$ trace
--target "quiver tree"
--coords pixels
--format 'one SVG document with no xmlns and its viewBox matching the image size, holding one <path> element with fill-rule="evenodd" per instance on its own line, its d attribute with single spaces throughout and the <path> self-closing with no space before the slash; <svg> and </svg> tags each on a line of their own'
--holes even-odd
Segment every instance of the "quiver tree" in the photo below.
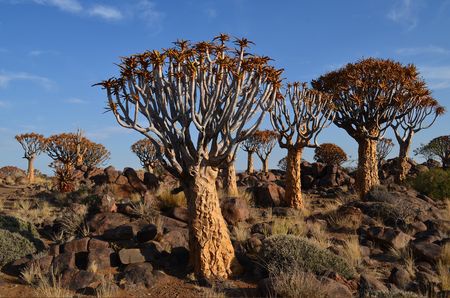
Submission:
<svg viewBox="0 0 450 298">
<path fill-rule="evenodd" d="M 315 148 L 315 152 L 314 159 L 319 162 L 322 162 L 328 165 L 336 165 L 341 166 L 344 162 L 348 160 L 348 158 L 345 152 L 342 148 L 335 144 L 329 143 L 324 143 L 319 146 Z"/>
<path fill-rule="evenodd" d="M 45 150 L 45 140 L 44 136 L 39 134 L 33 133 L 27 133 L 25 134 L 16 135 L 15 138 L 21 145 L 24 151 L 24 155 L 23 158 L 27 159 L 28 162 L 27 177 L 30 183 L 33 183 L 35 179 L 34 172 L 34 160 L 39 154 Z"/>
<path fill-rule="evenodd" d="M 438 158 L 441 162 L 444 169 L 449 168 L 450 164 L 450 135 L 446 135 L 444 136 L 440 136 L 433 139 L 426 145 L 422 145 L 414 151 L 415 155 L 422 155 L 427 159 L 434 158 Z"/>
<path fill-rule="evenodd" d="M 411 107 L 422 97 L 428 94 L 425 84 L 420 78 L 415 66 L 411 65 L 404 66 L 397 62 L 389 60 L 370 58 L 355 63 L 351 63 L 340 69 L 326 74 L 311 82 L 315 89 L 332 94 L 336 110 L 336 116 L 333 121 L 335 125 L 346 130 L 349 135 L 358 142 L 358 168 L 356 185 L 362 198 L 373 186 L 379 184 L 376 150 L 377 142 L 394 120 L 408 112 Z"/>
<path fill-rule="evenodd" d="M 409 110 L 409 112 L 402 116 L 395 119 L 391 125 L 397 141 L 399 145 L 399 153 L 397 161 L 397 168 L 395 172 L 395 179 L 399 184 L 405 180 L 409 170 L 408 161 L 409 151 L 412 139 L 415 133 L 419 132 L 421 130 L 429 128 L 435 121 L 438 116 L 442 115 L 446 111 L 430 96 L 425 96 L 420 99 L 419 103 Z"/>
<path fill-rule="evenodd" d="M 384 138 L 380 138 L 378 142 L 377 141 L 376 152 L 378 161 L 378 165 L 379 167 L 384 160 L 385 160 L 392 150 L 394 146 L 392 139 L 382 137 Z"/>
<path fill-rule="evenodd" d="M 62 192 L 68 192 L 74 190 L 75 187 L 74 182 L 74 171 L 77 163 L 83 162 L 79 155 L 81 151 L 80 143 L 82 139 L 80 138 L 79 134 L 69 133 L 63 133 L 61 134 L 53 135 L 46 139 L 46 148 L 45 150 L 47 154 L 53 161 L 50 166 L 54 167 L 58 185 L 58 189 Z"/>
<path fill-rule="evenodd" d="M 158 152 L 161 152 L 161 148 L 157 149 L 152 141 L 147 138 L 144 138 L 134 143 L 131 147 L 131 151 L 136 154 L 141 164 L 149 173 L 153 173 L 153 169 L 155 168 L 157 164 L 159 159 Z M 160 144 L 157 145 L 160 147 Z"/>
<path fill-rule="evenodd" d="M 235 40 L 236 48 L 231 49 L 227 47 L 228 36 L 222 34 L 211 42 L 202 42 L 192 45 L 185 41 L 176 41 L 175 47 L 160 52 L 156 50 L 128 57 L 122 60 L 120 77 L 110 79 L 99 84 L 106 89 L 110 109 L 121 126 L 139 131 L 157 146 L 157 141 L 162 142 L 164 157 L 161 164 L 171 173 L 180 179 L 188 202 L 190 260 L 197 278 L 227 278 L 232 272 L 232 264 L 236 261 L 228 230 L 221 213 L 216 186 L 218 167 L 224 164 L 241 138 L 242 131 L 247 128 L 247 135 L 252 135 L 263 119 L 265 113 L 272 105 L 279 87 L 281 72 L 268 65 L 269 58 L 252 55 L 245 51 L 249 43 L 246 39 Z"/>
<path fill-rule="evenodd" d="M 254 173 L 253 154 L 257 151 L 258 147 L 258 144 L 255 136 L 254 135 L 250 135 L 244 140 L 240 143 L 240 147 L 241 147 L 243 151 L 247 152 L 247 171 L 245 171 L 249 174 L 253 174 Z"/>
<path fill-rule="evenodd" d="M 284 96 L 280 96 L 271 111 L 271 118 L 272 124 L 278 134 L 278 141 L 281 148 L 286 148 L 288 152 L 287 157 L 286 186 L 285 190 L 284 205 L 298 209 L 302 208 L 303 204 L 301 189 L 301 160 L 304 147 L 313 147 L 317 146 L 317 137 L 324 127 L 330 124 L 334 115 L 332 103 L 329 96 L 318 91 L 307 88 L 306 84 L 296 83 L 287 85 Z"/>
<path fill-rule="evenodd" d="M 229 196 L 232 197 L 236 197 L 239 195 L 237 185 L 236 175 L 235 162 L 235 152 L 234 152 L 228 156 L 225 161 L 222 167 L 223 187 L 224 192 Z M 237 150 L 237 145 L 236 148 Z"/>
<path fill-rule="evenodd" d="M 257 147 L 256 153 L 260 160 L 262 164 L 262 173 L 268 173 L 268 164 L 270 155 L 277 142 L 278 135 L 277 132 L 270 130 L 259 130 L 254 133 L 253 137 L 256 144 L 256 149 Z"/>
<path fill-rule="evenodd" d="M 85 176 L 88 177 L 90 172 L 96 168 L 104 164 L 110 157 L 110 152 L 101 144 L 96 143 L 84 138 L 79 146 L 83 151 L 84 153 L 82 157 L 81 164 L 82 164 L 81 169 L 85 172 Z"/>
</svg>

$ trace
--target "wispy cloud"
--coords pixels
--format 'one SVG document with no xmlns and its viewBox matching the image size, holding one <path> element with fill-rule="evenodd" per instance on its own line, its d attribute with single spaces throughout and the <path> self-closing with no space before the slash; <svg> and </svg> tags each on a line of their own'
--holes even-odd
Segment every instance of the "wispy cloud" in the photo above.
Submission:
<svg viewBox="0 0 450 298">
<path fill-rule="evenodd" d="M 35 83 L 45 88 L 46 89 L 52 89 L 55 85 L 55 83 L 51 80 L 45 77 L 31 74 L 24 72 L 12 73 L 0 72 L 0 88 L 4 88 L 8 86 L 11 82 L 16 81 L 30 81 Z"/>
<path fill-rule="evenodd" d="M 10 106 L 10 102 L 5 101 L 1 100 L 0 101 L 0 106 L 1 108 L 5 108 Z"/>
<path fill-rule="evenodd" d="M 213 8 L 206 8 L 204 11 L 206 15 L 209 19 L 215 19 L 217 16 L 217 10 Z"/>
<path fill-rule="evenodd" d="M 101 5 L 95 5 L 90 9 L 88 13 L 92 16 L 96 16 L 109 20 L 119 20 L 123 18 L 123 16 L 121 12 L 117 9 L 113 7 Z"/>
<path fill-rule="evenodd" d="M 36 57 L 44 55 L 55 55 L 60 54 L 56 51 L 46 50 L 32 50 L 28 52 L 28 54 L 29 56 Z"/>
<path fill-rule="evenodd" d="M 43 5 L 53 6 L 59 8 L 60 10 L 69 12 L 73 13 L 77 13 L 82 12 L 83 8 L 80 2 L 76 0 L 34 0 L 32 1 L 38 4 Z"/>
<path fill-rule="evenodd" d="M 450 66 L 423 66 L 418 68 L 424 79 L 429 83 L 429 87 L 436 90 L 439 89 L 445 89 L 450 88 Z"/>
<path fill-rule="evenodd" d="M 145 0 L 140 0 L 137 4 L 134 10 L 134 13 L 138 15 L 140 19 L 144 21 L 149 25 L 159 30 L 161 29 L 161 21 L 165 18 L 165 14 L 157 9 L 155 3 L 151 1 Z"/>
<path fill-rule="evenodd" d="M 70 98 L 64 101 L 67 103 L 72 104 L 84 104 L 88 103 L 88 102 L 82 99 L 78 98 Z"/>
<path fill-rule="evenodd" d="M 386 16 L 391 20 L 404 26 L 409 30 L 411 30 L 417 26 L 418 22 L 418 17 L 417 15 L 421 0 L 396 0 L 396 2 L 390 10 Z"/>
<path fill-rule="evenodd" d="M 440 47 L 432 45 L 428 45 L 430 46 L 420 47 L 400 48 L 395 51 L 397 54 L 404 55 L 413 56 L 417 55 L 430 54 L 450 54 L 450 50 Z"/>
</svg>

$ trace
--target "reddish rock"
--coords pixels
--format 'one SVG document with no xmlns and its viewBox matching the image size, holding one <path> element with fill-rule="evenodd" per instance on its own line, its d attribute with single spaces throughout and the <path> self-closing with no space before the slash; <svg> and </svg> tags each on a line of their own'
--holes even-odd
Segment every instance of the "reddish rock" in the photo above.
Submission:
<svg viewBox="0 0 450 298">
<path fill-rule="evenodd" d="M 88 288 L 88 287 L 92 287 L 95 282 L 98 278 L 95 273 L 83 270 L 79 270 L 72 275 L 68 284 L 68 288 L 75 291 Z"/>
<path fill-rule="evenodd" d="M 110 248 L 96 248 L 98 249 L 91 250 L 88 255 L 88 257 L 87 268 L 91 268 L 96 267 L 96 268 L 101 270 L 111 268 L 109 267 L 114 267 L 118 265 L 114 251 Z"/>
<path fill-rule="evenodd" d="M 180 247 L 184 247 L 188 249 L 189 248 L 188 241 L 188 230 L 186 229 L 176 229 L 178 230 L 174 230 L 170 231 L 162 236 L 160 240 L 161 243 L 168 244 L 171 248 Z"/>
<path fill-rule="evenodd" d="M 71 241 L 64 244 L 63 251 L 66 253 L 70 253 L 87 252 L 88 250 L 88 245 L 90 238 L 86 237 L 85 238 L 77 239 Z"/>
<path fill-rule="evenodd" d="M 237 198 L 231 197 L 223 200 L 221 206 L 222 214 L 224 218 L 229 224 L 234 225 L 239 222 L 244 221 L 248 219 L 250 214 L 247 202 L 241 198 Z"/>
<path fill-rule="evenodd" d="M 109 244 L 108 242 L 93 238 L 89 240 L 88 249 L 90 251 L 100 249 L 104 249 L 109 248 Z"/>
<path fill-rule="evenodd" d="M 143 243 L 154 239 L 158 233 L 157 228 L 156 226 L 152 224 L 149 224 L 145 226 L 137 233 L 136 237 L 139 242 Z"/>
<path fill-rule="evenodd" d="M 419 258 L 433 263 L 438 261 L 440 257 L 442 252 L 442 248 L 438 245 L 433 243 L 424 242 L 421 242 L 417 243 L 413 243 L 412 246 L 414 254 L 419 257 Z"/>
<path fill-rule="evenodd" d="M 124 224 L 129 223 L 129 218 L 123 214 L 117 213 L 97 213 L 88 223 L 90 230 L 94 236 L 102 235 L 106 230 L 112 229 Z"/>
<path fill-rule="evenodd" d="M 53 258 L 52 264 L 53 268 L 58 272 L 63 272 L 70 269 L 71 270 L 76 268 L 75 259 L 75 254 L 71 253 L 63 253 Z"/>
<path fill-rule="evenodd" d="M 399 230 L 388 227 L 370 227 L 367 233 L 368 237 L 376 241 L 380 244 L 388 247 L 392 247 L 396 249 L 401 249 L 407 246 L 412 238 L 412 237 L 406 234 Z"/>
<path fill-rule="evenodd" d="M 266 183 L 253 187 L 253 191 L 255 202 L 258 207 L 272 207 L 279 206 L 285 194 L 285 189 L 280 186 L 274 183 Z"/>
<path fill-rule="evenodd" d="M 115 183 L 120 174 L 119 173 L 113 166 L 107 166 L 109 167 L 105 168 L 104 172 L 107 177 L 108 184 L 109 183 Z"/>
<path fill-rule="evenodd" d="M 189 219 L 188 211 L 187 208 L 179 207 L 174 207 L 170 209 L 167 215 L 173 218 L 187 223 Z"/>
<path fill-rule="evenodd" d="M 134 190 L 142 194 L 144 194 L 145 193 L 147 189 L 145 185 L 142 181 L 138 176 L 135 170 L 132 168 L 131 168 L 128 167 L 124 169 L 123 174 L 128 179 L 128 183 L 134 188 Z"/>
<path fill-rule="evenodd" d="M 123 249 L 119 251 L 119 258 L 121 262 L 121 263 L 126 265 L 129 264 L 140 263 L 145 262 L 145 256 L 142 254 L 140 249 L 136 248 L 132 248 L 128 249 Z"/>
<path fill-rule="evenodd" d="M 99 211 L 103 213 L 106 212 L 117 212 L 117 206 L 115 202 L 115 198 L 111 196 L 106 194 L 101 197 L 99 206 Z"/>
</svg>

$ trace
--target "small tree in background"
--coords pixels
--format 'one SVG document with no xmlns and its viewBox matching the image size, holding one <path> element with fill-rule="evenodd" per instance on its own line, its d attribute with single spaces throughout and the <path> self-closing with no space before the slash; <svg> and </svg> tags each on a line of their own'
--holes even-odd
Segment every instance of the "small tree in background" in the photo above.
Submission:
<svg viewBox="0 0 450 298">
<path fill-rule="evenodd" d="M 285 171 L 287 170 L 287 157 L 282 157 L 284 158 L 280 159 L 277 165 L 280 170 Z"/>
<path fill-rule="evenodd" d="M 330 124 L 334 115 L 332 102 L 329 96 L 318 91 L 307 88 L 306 84 L 296 83 L 287 85 L 284 96 L 280 95 L 274 107 L 271 111 L 271 118 L 272 124 L 279 136 L 279 147 L 288 149 L 287 160 L 286 182 L 284 204 L 297 209 L 303 208 L 303 203 L 301 189 L 301 158 L 304 147 L 313 147 L 317 146 L 317 137 L 324 127 Z"/>
<path fill-rule="evenodd" d="M 176 47 L 159 52 L 155 50 L 124 58 L 120 67 L 121 71 L 119 79 L 113 78 L 100 83 L 106 90 L 110 109 L 121 126 L 134 129 L 143 134 L 157 146 L 157 141 L 162 142 L 164 149 L 163 166 L 181 182 L 188 202 L 190 260 L 197 278 L 228 278 L 232 272 L 232 265 L 236 260 L 228 229 L 221 213 L 216 186 L 218 167 L 223 165 L 234 151 L 240 140 L 244 139 L 255 131 L 263 119 L 265 113 L 272 105 L 280 85 L 281 72 L 268 65 L 269 58 L 252 55 L 247 52 L 249 41 L 245 39 L 235 40 L 235 48 L 228 48 L 228 36 L 222 34 L 210 42 L 202 42 L 192 45 L 185 41 L 175 42 Z M 247 128 L 247 134 L 242 137 L 242 131 Z"/>
<path fill-rule="evenodd" d="M 336 165 L 341 166 L 344 162 L 348 160 L 347 154 L 345 152 L 342 148 L 335 144 L 329 143 L 324 143 L 315 149 L 314 161 L 315 160 L 319 162 L 322 162 L 328 165 Z"/>
<path fill-rule="evenodd" d="M 415 155 L 422 155 L 427 159 L 436 158 L 440 159 L 441 162 L 444 169 L 447 169 L 450 165 L 450 135 L 446 135 L 444 136 L 440 136 L 433 139 L 426 145 L 422 145 L 414 151 Z"/>
<path fill-rule="evenodd" d="M 269 157 L 271 153 L 277 142 L 278 135 L 275 131 L 269 130 L 265 130 L 261 131 L 256 131 L 253 136 L 257 147 L 256 153 L 261 161 L 262 165 L 262 172 L 268 173 L 268 165 Z"/>
<path fill-rule="evenodd" d="M 58 188 L 61 192 L 69 192 L 75 190 L 74 177 L 74 171 L 77 163 L 83 163 L 79 156 L 81 151 L 80 143 L 82 139 L 79 134 L 69 133 L 59 134 L 53 135 L 46 139 L 46 153 L 53 161 L 51 165 L 49 165 L 55 169 L 55 175 L 57 180 Z"/>
<path fill-rule="evenodd" d="M 101 144 L 96 143 L 91 141 L 87 139 L 83 139 L 82 144 L 81 142 L 80 147 L 84 149 L 84 153 L 82 159 L 82 169 L 85 173 L 85 176 L 88 177 L 90 172 L 96 168 L 104 164 L 110 157 L 110 152 Z"/>
<path fill-rule="evenodd" d="M 358 168 L 356 185 L 359 191 L 360 197 L 364 196 L 372 187 L 379 184 L 378 171 L 378 162 L 376 152 L 377 142 L 395 119 L 404 115 L 422 98 L 429 95 L 429 91 L 414 65 L 404 66 L 397 62 L 382 59 L 368 58 L 355 63 L 351 63 L 340 69 L 324 75 L 311 83 L 315 89 L 331 94 L 336 107 L 336 116 L 333 123 L 341 128 L 345 129 L 348 134 L 358 142 Z"/>
<path fill-rule="evenodd" d="M 395 136 L 399 145 L 399 153 L 397 162 L 397 166 L 395 178 L 396 182 L 400 183 L 405 180 L 409 170 L 408 161 L 409 151 L 413 136 L 418 132 L 431 126 L 435 121 L 438 116 L 442 115 L 446 111 L 430 96 L 426 96 L 421 98 L 420 102 L 416 105 L 407 113 L 401 117 L 395 119 L 392 125 L 392 129 L 394 130 Z"/>
<path fill-rule="evenodd" d="M 376 150 L 378 161 L 378 165 L 380 166 L 382 161 L 384 161 L 390 153 L 392 150 L 394 146 L 392 139 L 388 138 L 380 138 L 380 139 L 377 144 Z"/>
<path fill-rule="evenodd" d="M 160 157 L 157 153 L 162 151 L 162 148 L 156 148 L 154 143 L 147 138 L 144 138 L 134 143 L 131 147 L 131 151 L 136 154 L 141 164 L 149 173 L 153 173 L 153 170 L 156 166 Z M 159 145 L 158 143 L 159 147 L 162 147 Z"/>
<path fill-rule="evenodd" d="M 34 168 L 34 161 L 37 156 L 45 150 L 45 140 L 44 136 L 39 134 L 33 133 L 27 133 L 25 134 L 16 135 L 15 138 L 21 145 L 24 151 L 24 156 L 23 158 L 27 159 L 28 163 L 27 176 L 29 182 L 32 183 L 35 181 Z"/>
<path fill-rule="evenodd" d="M 256 139 L 254 135 L 252 135 L 243 140 L 240 144 L 240 148 L 241 146 L 242 150 L 247 152 L 247 171 L 245 171 L 249 174 L 253 174 L 254 173 L 253 154 L 257 151 L 258 147 L 258 144 Z"/>
</svg>

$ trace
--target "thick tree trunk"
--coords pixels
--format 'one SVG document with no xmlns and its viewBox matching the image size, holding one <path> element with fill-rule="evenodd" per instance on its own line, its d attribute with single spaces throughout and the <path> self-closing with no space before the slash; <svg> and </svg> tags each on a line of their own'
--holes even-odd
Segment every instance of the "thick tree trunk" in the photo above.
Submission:
<svg viewBox="0 0 450 298">
<path fill-rule="evenodd" d="M 248 151 L 247 154 L 248 154 L 247 165 L 247 173 L 249 174 L 253 174 L 254 172 L 253 157 L 253 153 L 252 151 Z"/>
<path fill-rule="evenodd" d="M 28 163 L 27 176 L 29 183 L 34 183 L 35 179 L 34 170 L 34 157 L 32 157 L 28 159 Z"/>
<path fill-rule="evenodd" d="M 296 209 L 300 209 L 303 207 L 303 203 L 301 189 L 301 160 L 303 148 L 298 149 L 292 148 L 288 149 L 287 162 L 286 181 L 285 196 L 284 201 L 286 206 L 291 207 Z"/>
<path fill-rule="evenodd" d="M 238 192 L 235 167 L 234 162 L 235 161 L 232 161 L 228 163 L 228 164 L 224 169 L 224 183 L 223 187 L 226 194 L 231 197 L 236 197 L 238 196 Z"/>
<path fill-rule="evenodd" d="M 197 278 L 228 278 L 232 273 L 232 266 L 237 262 L 231 242 L 227 226 L 221 212 L 216 186 L 217 170 L 210 167 L 202 167 L 196 172 L 196 176 L 184 181 L 185 185 L 185 193 L 188 200 L 190 260 Z"/>
<path fill-rule="evenodd" d="M 265 159 L 261 160 L 263 165 L 263 170 L 262 168 L 263 173 L 268 173 L 269 168 L 268 163 L 268 159 L 269 161 L 268 155 Z"/>
<path fill-rule="evenodd" d="M 377 141 L 369 139 L 363 139 L 358 141 L 359 146 L 358 149 L 358 167 L 356 181 L 356 186 L 359 192 L 361 198 L 365 196 L 370 189 L 374 186 L 379 184 L 378 169 L 378 164 L 376 151 Z"/>
<path fill-rule="evenodd" d="M 397 183 L 401 183 L 405 181 L 406 178 L 410 168 L 408 162 L 408 155 L 410 144 L 410 142 L 401 142 L 403 143 L 399 143 L 399 154 L 397 162 L 397 169 L 396 173 L 395 180 Z"/>
</svg>

